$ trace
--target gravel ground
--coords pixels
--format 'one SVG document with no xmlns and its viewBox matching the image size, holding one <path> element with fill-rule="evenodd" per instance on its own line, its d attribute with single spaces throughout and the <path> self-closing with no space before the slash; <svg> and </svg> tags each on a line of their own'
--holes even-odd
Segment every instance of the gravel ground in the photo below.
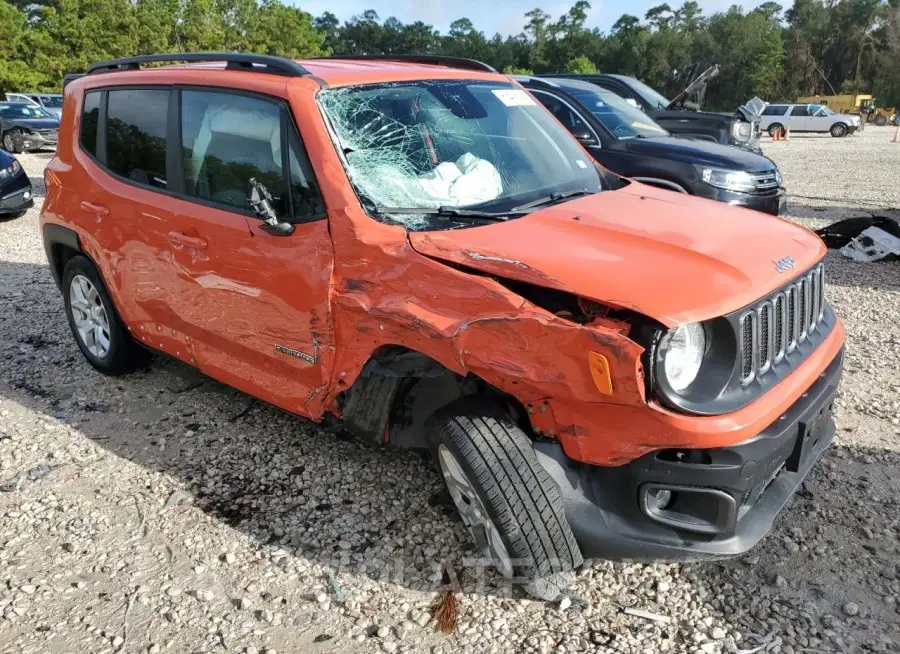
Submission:
<svg viewBox="0 0 900 654">
<path fill-rule="evenodd" d="M 65 323 L 61 299 L 49 275 L 33 210 L 20 219 L 0 224 L 0 485 L 0 652 L 580 652 L 900 652 L 900 263 L 854 264 L 831 252 L 828 258 L 828 295 L 849 329 L 847 367 L 836 410 L 839 433 L 835 444 L 761 546 L 739 560 L 687 565 L 587 562 L 568 598 L 555 605 L 532 601 L 465 561 L 475 555 L 462 526 L 443 500 L 438 476 L 418 455 L 360 445 L 339 432 L 299 420 L 165 359 L 154 358 L 147 370 L 115 380 L 94 373 L 79 353 Z M 765 144 L 792 190 L 790 217 L 810 226 L 880 207 L 900 207 L 900 145 L 889 145 L 891 130 L 874 128 L 846 139 L 812 136 Z M 446 586 L 459 587 L 459 622 L 453 635 L 438 634 L 428 622 L 430 607 Z M 49 153 L 20 157 L 42 196 L 41 172 Z"/>
</svg>

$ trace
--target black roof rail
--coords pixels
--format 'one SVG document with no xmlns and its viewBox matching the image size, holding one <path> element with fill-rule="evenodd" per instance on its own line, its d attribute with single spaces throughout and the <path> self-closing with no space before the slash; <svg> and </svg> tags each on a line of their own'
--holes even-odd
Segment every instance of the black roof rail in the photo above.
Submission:
<svg viewBox="0 0 900 654">
<path fill-rule="evenodd" d="M 459 57 L 438 55 L 423 55 L 401 54 L 394 55 L 386 54 L 348 54 L 344 55 L 334 55 L 320 59 L 353 60 L 393 61 L 441 66 L 494 73 L 499 73 L 496 69 L 483 62 L 471 59 Z"/>
<path fill-rule="evenodd" d="M 306 76 L 310 74 L 303 66 L 292 60 L 275 56 L 254 54 L 202 52 L 200 53 L 180 53 L 145 55 L 118 59 L 93 64 L 87 68 L 87 75 L 99 73 L 126 70 L 139 70 L 142 64 L 164 62 L 226 62 L 226 69 L 258 72 L 293 77 Z"/>
</svg>

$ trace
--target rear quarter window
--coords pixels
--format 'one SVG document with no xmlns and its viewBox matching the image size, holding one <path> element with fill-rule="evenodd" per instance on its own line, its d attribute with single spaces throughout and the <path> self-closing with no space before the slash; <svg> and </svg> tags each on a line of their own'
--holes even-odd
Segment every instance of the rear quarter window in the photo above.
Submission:
<svg viewBox="0 0 900 654">
<path fill-rule="evenodd" d="M 80 132 L 80 140 L 82 149 L 93 156 L 97 157 L 97 141 L 101 93 L 96 91 L 87 93 L 84 98 L 83 109 Z"/>
<path fill-rule="evenodd" d="M 169 91 L 164 89 L 123 89 L 109 91 L 107 108 L 106 159 L 108 168 L 113 172 L 137 183 L 163 188 L 167 188 L 166 173 L 166 146 Z"/>
</svg>

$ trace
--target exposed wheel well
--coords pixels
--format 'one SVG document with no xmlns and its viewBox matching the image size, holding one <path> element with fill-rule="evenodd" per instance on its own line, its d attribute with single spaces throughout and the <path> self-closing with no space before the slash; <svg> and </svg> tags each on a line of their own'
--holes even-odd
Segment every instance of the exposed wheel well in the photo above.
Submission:
<svg viewBox="0 0 900 654">
<path fill-rule="evenodd" d="M 50 263 L 54 278 L 61 280 L 63 272 L 67 263 L 75 256 L 82 254 L 79 250 L 74 249 L 67 245 L 59 243 L 53 243 L 51 246 L 51 256 Z"/>
<path fill-rule="evenodd" d="M 525 408 L 516 398 L 496 388 L 475 375 L 461 376 L 426 355 L 402 346 L 383 346 L 373 353 L 355 382 L 340 398 L 344 427 L 353 434 L 380 443 L 389 443 L 403 448 L 428 449 L 424 433 L 425 422 L 435 411 L 464 396 L 479 395 L 488 397 L 507 413 L 527 434 L 532 432 Z"/>
<path fill-rule="evenodd" d="M 46 256 L 54 279 L 58 287 L 62 289 L 62 276 L 64 268 L 70 259 L 79 254 L 83 254 L 78 235 L 74 230 L 56 224 L 48 223 L 43 226 L 42 233 Z"/>
</svg>

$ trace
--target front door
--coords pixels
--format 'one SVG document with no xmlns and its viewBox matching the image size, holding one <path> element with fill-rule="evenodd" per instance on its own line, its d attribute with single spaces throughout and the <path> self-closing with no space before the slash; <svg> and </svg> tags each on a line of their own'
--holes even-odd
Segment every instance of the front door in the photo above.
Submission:
<svg viewBox="0 0 900 654">
<path fill-rule="evenodd" d="M 833 124 L 833 120 L 824 107 L 815 107 L 813 111 L 811 111 L 811 116 L 806 119 L 806 131 L 819 132 L 828 132 Z"/>
<path fill-rule="evenodd" d="M 177 309 L 198 367 L 211 376 L 290 411 L 314 417 L 320 416 L 334 351 L 329 299 L 333 252 L 323 204 L 296 129 L 284 102 L 262 96 L 187 89 L 180 91 L 180 190 L 185 199 L 178 202 L 167 236 L 178 281 Z M 271 192 L 278 217 L 295 225 L 292 234 L 278 237 L 263 230 L 248 201 L 251 178 L 264 185 Z"/>
<path fill-rule="evenodd" d="M 788 128 L 794 131 L 802 132 L 803 131 L 808 131 L 807 122 L 810 114 L 809 105 L 796 105 L 791 108 L 785 121 Z"/>
</svg>

